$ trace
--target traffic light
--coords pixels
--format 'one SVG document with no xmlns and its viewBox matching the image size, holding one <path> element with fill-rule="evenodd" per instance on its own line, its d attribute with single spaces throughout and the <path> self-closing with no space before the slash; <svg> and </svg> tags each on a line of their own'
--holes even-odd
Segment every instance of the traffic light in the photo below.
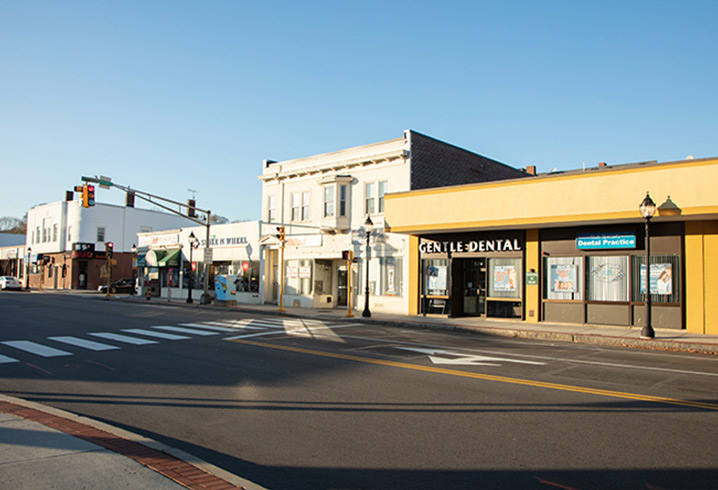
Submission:
<svg viewBox="0 0 718 490">
<path fill-rule="evenodd" d="M 113 254 L 113 249 L 114 245 L 113 242 L 106 242 L 105 247 L 106 254 L 108 258 L 112 258 Z"/>
<path fill-rule="evenodd" d="M 277 228 L 278 234 L 275 236 L 282 242 L 286 241 L 285 240 L 285 227 L 283 226 L 278 226 Z"/>
<path fill-rule="evenodd" d="M 90 207 L 95 205 L 95 189 L 94 185 L 86 184 L 82 188 L 82 204 L 84 208 Z"/>
<path fill-rule="evenodd" d="M 126 207 L 134 207 L 135 203 L 135 192 L 133 191 L 128 191 L 126 192 L 126 196 L 125 203 Z"/>
<path fill-rule="evenodd" d="M 353 252 L 350 250 L 346 250 L 342 251 L 342 259 L 348 261 L 354 260 L 353 259 Z"/>
<path fill-rule="evenodd" d="M 194 199 L 188 199 L 187 202 L 187 216 L 194 218 L 197 217 L 196 208 L 196 200 Z"/>
</svg>

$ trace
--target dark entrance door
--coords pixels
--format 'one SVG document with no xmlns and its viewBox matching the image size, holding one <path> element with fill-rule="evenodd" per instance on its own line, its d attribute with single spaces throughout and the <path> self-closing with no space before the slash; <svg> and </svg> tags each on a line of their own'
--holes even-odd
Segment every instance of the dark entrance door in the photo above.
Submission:
<svg viewBox="0 0 718 490">
<path fill-rule="evenodd" d="M 78 289 L 87 289 L 88 285 L 88 261 L 78 261 Z"/>
<path fill-rule="evenodd" d="M 348 291 L 347 270 L 338 269 L 337 274 L 337 306 L 344 307 L 348 307 Z"/>
<path fill-rule="evenodd" d="M 486 316 L 486 259 L 482 258 L 477 259 L 465 259 L 463 265 L 462 297 L 463 303 L 463 314 L 467 316 Z"/>
</svg>

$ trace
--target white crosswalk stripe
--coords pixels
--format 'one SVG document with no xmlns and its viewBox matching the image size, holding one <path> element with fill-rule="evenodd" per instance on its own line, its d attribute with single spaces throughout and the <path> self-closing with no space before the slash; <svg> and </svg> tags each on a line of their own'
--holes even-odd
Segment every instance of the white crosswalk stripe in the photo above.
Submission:
<svg viewBox="0 0 718 490">
<path fill-rule="evenodd" d="M 177 340 L 190 339 L 191 337 L 184 336 L 166 333 L 153 331 L 144 329 L 124 329 L 121 331 L 131 333 L 153 337 L 158 338 L 169 340 Z"/>
<path fill-rule="evenodd" d="M 60 342 L 79 347 L 95 351 L 102 351 L 119 349 L 119 347 L 100 343 L 74 337 L 70 336 L 60 336 L 56 337 L 47 337 L 51 340 Z"/>
<path fill-rule="evenodd" d="M 188 328 L 172 326 L 153 326 L 152 328 L 168 331 L 171 331 L 193 335 L 205 336 L 218 335 L 218 332 L 204 330 L 200 330 Z"/>
<path fill-rule="evenodd" d="M 19 362 L 18 360 L 7 356 L 1 355 L 0 356 L 0 364 L 8 363 Z"/>
<path fill-rule="evenodd" d="M 109 332 L 94 332 L 88 334 L 94 336 L 106 339 L 134 345 L 141 345 L 154 344 L 159 343 L 156 341 L 142 338 L 132 337 L 120 334 Z"/>
<path fill-rule="evenodd" d="M 221 332 L 237 332 L 237 328 L 219 326 L 196 323 L 180 323 L 179 325 L 184 327 L 188 327 L 206 329 Z"/>
<path fill-rule="evenodd" d="M 44 357 L 49 357 L 68 356 L 73 355 L 72 353 L 46 346 L 35 342 L 21 340 L 19 341 L 4 341 L 2 344 L 33 354 Z"/>
</svg>

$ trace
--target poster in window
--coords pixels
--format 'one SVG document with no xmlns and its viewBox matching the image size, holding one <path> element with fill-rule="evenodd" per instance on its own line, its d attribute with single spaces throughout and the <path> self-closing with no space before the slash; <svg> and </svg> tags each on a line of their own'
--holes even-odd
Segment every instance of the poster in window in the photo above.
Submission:
<svg viewBox="0 0 718 490">
<path fill-rule="evenodd" d="M 665 295 L 669 295 L 673 294 L 672 279 L 672 264 L 666 263 L 661 264 L 650 264 L 650 286 L 651 294 Z M 645 275 L 646 271 L 645 264 L 642 264 L 640 273 L 641 279 L 640 291 L 642 295 L 646 293 Z"/>
<path fill-rule="evenodd" d="M 395 261 L 392 259 L 388 259 L 386 265 L 386 285 L 387 283 L 386 292 L 387 295 L 396 295 L 395 286 Z"/>
<path fill-rule="evenodd" d="M 518 275 L 516 265 L 497 265 L 494 267 L 493 280 L 493 291 L 516 292 L 517 290 L 517 281 Z"/>
<path fill-rule="evenodd" d="M 577 293 L 577 275 L 578 267 L 573 264 L 552 264 L 550 270 L 550 283 L 551 291 L 555 293 Z"/>
<path fill-rule="evenodd" d="M 441 291 L 446 290 L 447 286 L 447 270 L 446 266 L 432 266 L 427 267 L 426 271 L 427 279 L 427 289 L 430 294 L 434 291 Z"/>
<path fill-rule="evenodd" d="M 298 277 L 298 268 L 296 264 L 287 264 L 286 267 L 286 277 L 290 278 L 294 278 Z"/>
</svg>

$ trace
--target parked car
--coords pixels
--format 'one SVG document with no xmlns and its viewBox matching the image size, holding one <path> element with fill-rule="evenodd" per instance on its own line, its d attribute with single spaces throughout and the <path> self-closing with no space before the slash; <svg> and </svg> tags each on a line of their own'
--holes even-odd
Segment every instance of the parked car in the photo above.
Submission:
<svg viewBox="0 0 718 490">
<path fill-rule="evenodd" d="M 136 290 L 134 282 L 132 279 L 121 279 L 111 283 L 110 286 L 110 293 L 114 294 L 117 293 L 124 293 L 135 294 Z M 98 291 L 101 293 L 107 293 L 107 285 L 105 284 L 98 287 Z"/>
<path fill-rule="evenodd" d="M 18 279 L 12 276 L 0 276 L 0 290 L 6 290 L 10 289 L 14 290 L 18 290 L 22 289 L 22 285 Z"/>
</svg>

